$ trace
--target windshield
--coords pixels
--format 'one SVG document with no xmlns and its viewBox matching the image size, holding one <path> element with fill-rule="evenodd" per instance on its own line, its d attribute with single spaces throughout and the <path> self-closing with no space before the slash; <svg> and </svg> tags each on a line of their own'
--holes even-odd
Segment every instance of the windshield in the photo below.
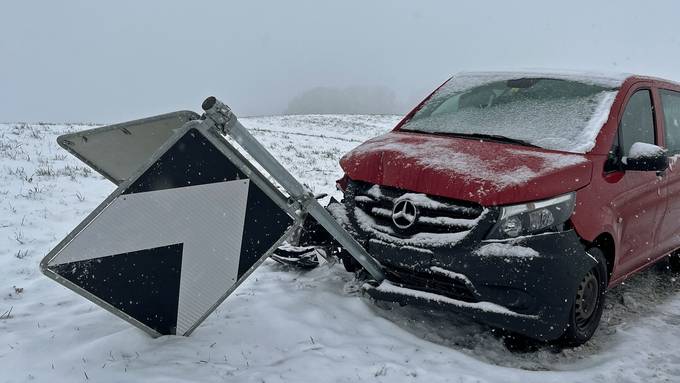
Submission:
<svg viewBox="0 0 680 383">
<path fill-rule="evenodd" d="M 401 130 L 443 134 L 503 137 L 547 149 L 579 153 L 584 153 L 593 148 L 596 136 L 607 118 L 616 92 L 611 86 L 563 79 L 532 77 L 526 77 L 505 79 L 491 78 L 487 80 L 477 78 L 475 82 L 463 76 L 449 80 L 419 109 L 411 119 L 401 126 Z"/>
</svg>

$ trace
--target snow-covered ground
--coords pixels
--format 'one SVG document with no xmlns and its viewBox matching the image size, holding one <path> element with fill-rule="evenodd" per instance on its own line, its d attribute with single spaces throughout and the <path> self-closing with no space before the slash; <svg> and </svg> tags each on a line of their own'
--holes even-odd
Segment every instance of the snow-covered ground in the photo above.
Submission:
<svg viewBox="0 0 680 383">
<path fill-rule="evenodd" d="M 288 269 L 268 260 L 189 337 L 150 337 L 40 274 L 37 266 L 41 258 L 115 188 L 55 145 L 57 134 L 88 128 L 80 125 L 0 124 L 0 382 L 40 381 L 61 382 L 207 381 L 292 382 L 318 381 L 453 382 L 680 382 L 680 284 L 671 273 L 658 267 L 639 275 L 611 292 L 601 328 L 590 343 L 578 349 L 560 351 L 545 347 L 530 353 L 511 353 L 491 330 L 464 319 L 408 307 L 381 310 L 359 296 L 351 275 L 335 264 L 306 272 Z M 365 139 L 390 129 L 399 119 L 394 116 L 291 116 L 241 119 L 292 172 L 318 192 L 334 192 L 334 182 L 340 175 L 338 157 Z"/>
</svg>

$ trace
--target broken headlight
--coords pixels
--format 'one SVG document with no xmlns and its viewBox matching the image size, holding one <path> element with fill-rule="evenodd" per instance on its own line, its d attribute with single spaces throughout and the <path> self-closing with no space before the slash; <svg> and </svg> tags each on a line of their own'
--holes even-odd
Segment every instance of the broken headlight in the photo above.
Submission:
<svg viewBox="0 0 680 383">
<path fill-rule="evenodd" d="M 573 212 L 575 204 L 575 193 L 571 193 L 545 200 L 522 204 L 505 206 L 501 207 L 500 214 L 497 223 L 487 237 L 493 239 L 512 238 L 524 235 L 534 234 L 545 231 L 563 224 L 569 219 Z"/>
</svg>

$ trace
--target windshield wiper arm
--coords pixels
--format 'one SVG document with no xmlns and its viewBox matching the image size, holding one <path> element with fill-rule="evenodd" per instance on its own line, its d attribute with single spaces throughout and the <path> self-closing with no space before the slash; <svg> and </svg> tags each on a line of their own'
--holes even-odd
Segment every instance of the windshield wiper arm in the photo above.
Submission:
<svg viewBox="0 0 680 383">
<path fill-rule="evenodd" d="M 464 138 L 485 139 L 492 141 L 517 144 L 524 146 L 535 147 L 540 147 L 523 140 L 517 139 L 512 138 L 500 135 L 487 134 L 477 133 L 441 133 L 446 135 Z"/>
</svg>

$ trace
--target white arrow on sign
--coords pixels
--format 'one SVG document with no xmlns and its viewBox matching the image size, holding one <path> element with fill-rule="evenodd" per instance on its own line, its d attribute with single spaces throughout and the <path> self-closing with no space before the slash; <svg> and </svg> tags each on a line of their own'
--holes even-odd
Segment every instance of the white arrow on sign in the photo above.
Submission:
<svg viewBox="0 0 680 383">
<path fill-rule="evenodd" d="M 248 194 L 249 180 L 245 179 L 124 195 L 120 195 L 107 206 L 81 231 L 50 260 L 47 266 L 52 266 L 182 243 L 183 247 L 176 335 L 184 334 L 236 283 Z"/>
</svg>

